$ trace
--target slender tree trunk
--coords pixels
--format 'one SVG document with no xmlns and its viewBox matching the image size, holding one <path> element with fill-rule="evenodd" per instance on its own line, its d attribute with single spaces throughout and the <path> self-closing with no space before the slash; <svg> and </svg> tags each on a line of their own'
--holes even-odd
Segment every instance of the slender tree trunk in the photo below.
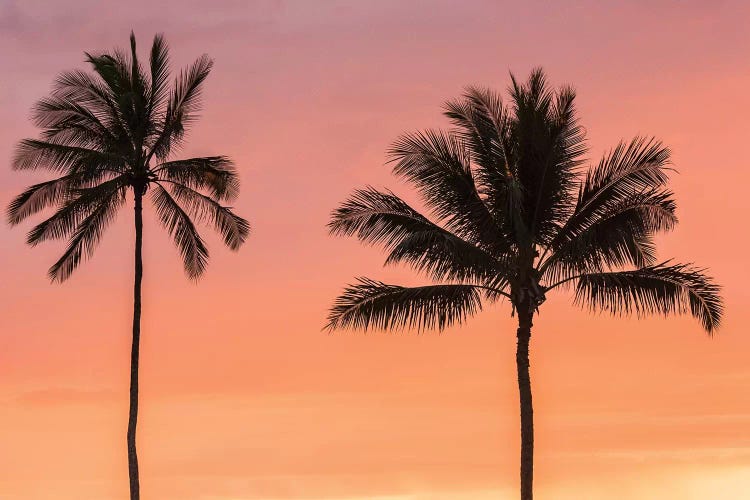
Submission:
<svg viewBox="0 0 750 500">
<path fill-rule="evenodd" d="M 138 411 L 138 381 L 139 359 L 140 328 L 141 310 L 141 289 L 143 269 L 142 260 L 142 236 L 143 231 L 142 208 L 142 194 L 138 188 L 135 188 L 135 229 L 136 233 L 135 252 L 134 308 L 133 313 L 133 330 L 131 356 L 130 391 L 130 401 L 127 437 L 130 495 L 131 500 L 140 500 L 138 465 L 136 447 L 136 431 Z"/>
<path fill-rule="evenodd" d="M 533 313 L 522 307 L 519 311 L 519 327 L 517 331 L 517 351 L 516 356 L 521 418 L 521 466 L 520 470 L 521 488 L 521 500 L 533 500 L 533 449 L 534 445 L 533 412 L 531 385 L 529 370 L 529 346 L 531 334 L 532 320 Z"/>
</svg>

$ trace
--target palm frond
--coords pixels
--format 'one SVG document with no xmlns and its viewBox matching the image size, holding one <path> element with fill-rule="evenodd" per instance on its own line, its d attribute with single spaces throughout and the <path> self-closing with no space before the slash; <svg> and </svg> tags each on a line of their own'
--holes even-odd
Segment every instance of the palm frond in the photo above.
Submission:
<svg viewBox="0 0 750 500">
<path fill-rule="evenodd" d="M 394 143 L 388 153 L 394 165 L 393 170 L 396 175 L 407 179 L 417 187 L 434 216 L 453 232 L 468 241 L 490 247 L 507 247 L 507 241 L 493 216 L 479 194 L 470 168 L 470 156 L 462 141 L 456 135 L 428 129 L 427 131 L 404 135 Z"/>
<path fill-rule="evenodd" d="M 351 197 L 332 212 L 328 227 L 331 234 L 342 236 L 355 236 L 361 241 L 373 244 L 382 244 L 389 248 L 397 244 L 406 237 L 417 232 L 442 229 L 421 214 L 392 192 L 382 192 L 368 186 L 364 189 L 355 190 Z"/>
<path fill-rule="evenodd" d="M 119 122 L 119 112 L 116 108 L 111 92 L 107 86 L 90 74 L 82 70 L 71 70 L 60 73 L 54 82 L 51 97 L 79 104 L 93 112 L 98 119 L 107 118 L 111 119 L 116 118 Z"/>
<path fill-rule="evenodd" d="M 588 151 L 586 140 L 585 129 L 580 125 L 577 115 L 577 110 L 575 106 L 576 92 L 574 88 L 569 86 L 563 86 L 556 92 L 554 104 L 551 111 L 550 121 L 552 129 L 558 140 L 558 161 L 573 167 L 578 167 L 584 162 L 583 157 Z"/>
<path fill-rule="evenodd" d="M 577 304 L 586 305 L 595 310 L 603 310 L 618 314 L 627 314 L 634 313 L 640 316 L 647 314 L 680 314 L 689 313 L 700 321 L 707 332 L 711 333 L 719 326 L 724 308 L 719 294 L 721 288 L 700 270 L 684 264 L 669 265 L 665 263 L 630 271 L 586 274 L 578 279 L 575 300 Z"/>
<path fill-rule="evenodd" d="M 193 117 L 193 113 L 199 111 L 201 102 L 202 85 L 213 67 L 213 62 L 208 56 L 204 54 L 195 61 L 187 71 L 183 71 L 175 85 L 170 108 L 173 112 L 175 117 L 181 120 L 183 125 L 187 124 Z"/>
<path fill-rule="evenodd" d="M 93 253 L 104 232 L 114 219 L 125 200 L 125 191 L 121 189 L 111 194 L 108 198 L 103 199 L 77 226 L 69 244 L 64 253 L 53 266 L 49 269 L 48 274 L 52 281 L 62 282 L 68 279 L 85 257 L 90 257 Z"/>
<path fill-rule="evenodd" d="M 197 279 L 204 271 L 208 261 L 209 253 L 206 247 L 190 217 L 175 200 L 166 189 L 157 184 L 153 187 L 151 198 L 157 213 L 158 218 L 171 235 L 182 257 L 186 274 L 192 279 Z"/>
<path fill-rule="evenodd" d="M 511 143 L 513 144 L 516 174 L 525 194 L 524 212 L 530 236 L 536 244 L 545 244 L 551 240 L 555 230 L 571 214 L 570 195 L 575 180 L 576 168 L 581 162 L 586 150 L 584 131 L 577 122 L 574 103 L 575 93 L 571 88 L 565 87 L 556 92 L 547 85 L 544 73 L 538 69 L 533 71 L 526 84 L 520 84 L 513 79 L 513 89 L 511 93 L 514 105 L 514 114 L 510 126 Z"/>
<path fill-rule="evenodd" d="M 95 79 L 92 75 L 80 70 L 63 72 L 55 82 L 50 99 L 79 105 L 89 111 L 112 135 L 112 142 L 115 146 L 115 150 L 127 154 L 134 152 L 132 139 L 126 126 L 122 115 L 117 105 L 116 98 L 108 87 Z"/>
<path fill-rule="evenodd" d="M 637 137 L 628 144 L 621 143 L 602 159 L 597 166 L 590 170 L 581 184 L 576 204 L 570 217 L 555 230 L 555 235 L 548 247 L 555 250 L 567 242 L 574 240 L 576 236 L 617 211 L 623 206 L 631 205 L 634 200 L 648 198 L 652 196 L 662 197 L 669 192 L 662 189 L 668 180 L 669 150 L 656 140 Z M 644 211 L 643 223 L 649 225 L 653 232 L 670 229 L 676 221 L 673 216 L 675 202 L 664 200 L 664 203 L 655 203 L 656 207 L 661 206 L 664 210 L 657 209 Z"/>
<path fill-rule="evenodd" d="M 445 114 L 456 127 L 454 133 L 466 143 L 473 163 L 474 181 L 477 187 L 477 191 L 502 230 L 516 242 L 527 240 L 528 229 L 522 214 L 524 194 L 514 172 L 515 163 L 514 152 L 509 136 L 511 119 L 499 93 L 486 88 L 468 87 L 460 99 L 447 102 L 444 108 Z"/>
<path fill-rule="evenodd" d="M 23 139 L 17 146 L 12 162 L 12 167 L 17 170 L 31 170 L 44 169 L 65 174 L 92 173 L 106 169 L 118 172 L 124 171 L 125 161 L 121 156 L 92 149 L 65 145 L 33 139 Z"/>
<path fill-rule="evenodd" d="M 404 262 L 436 279 L 457 281 L 472 280 L 481 282 L 500 272 L 493 256 L 481 248 L 464 240 L 432 222 L 391 192 L 381 192 L 369 187 L 357 191 L 334 212 L 328 225 L 330 232 L 335 235 L 355 236 L 361 241 L 373 244 L 381 244 L 390 251 L 386 264 Z"/>
<path fill-rule="evenodd" d="M 46 141 L 64 145 L 81 147 L 98 150 L 117 147 L 117 140 L 112 132 L 92 111 L 82 104 L 63 97 L 58 97 L 53 95 L 37 102 L 33 110 L 32 118 L 36 126 L 42 128 L 42 138 Z"/>
<path fill-rule="evenodd" d="M 154 168 L 154 172 L 161 179 L 182 184 L 197 190 L 208 190 L 216 200 L 232 201 L 239 195 L 239 177 L 232 161 L 224 156 L 214 156 L 212 157 L 202 157 L 179 160 L 161 163 Z"/>
<path fill-rule="evenodd" d="M 107 53 L 95 54 L 85 52 L 86 60 L 104 85 L 113 101 L 116 102 L 122 96 L 132 90 L 130 78 L 131 71 L 129 65 L 125 56 L 118 50 L 111 54 Z M 128 110 L 123 109 L 118 109 L 121 113 Z"/>
<path fill-rule="evenodd" d="M 666 169 L 670 163 L 670 151 L 659 141 L 653 138 L 637 137 L 628 143 L 620 142 L 609 154 L 602 158 L 598 165 L 589 172 L 581 189 L 580 197 L 582 204 L 590 203 L 592 199 L 615 195 L 621 193 L 627 195 L 632 193 L 663 186 L 668 180 Z"/>
<path fill-rule="evenodd" d="M 129 76 L 130 84 L 134 94 L 134 98 L 140 99 L 149 95 L 151 83 L 149 74 L 144 71 L 137 54 L 136 39 L 134 32 L 132 30 L 129 37 L 130 45 L 130 55 L 129 62 L 130 74 Z M 139 108 L 147 106 L 147 101 L 138 103 Z"/>
<path fill-rule="evenodd" d="M 487 187 L 491 187 L 496 182 L 512 176 L 508 166 L 507 152 L 504 147 L 504 141 L 507 130 L 508 117 L 501 95 L 487 88 L 473 87 L 468 87 L 461 98 L 447 102 L 444 106 L 444 113 L 457 128 L 456 133 L 468 146 L 473 162 L 481 167 L 482 173 L 493 180 L 488 179 Z"/>
<path fill-rule="evenodd" d="M 65 203 L 50 217 L 31 229 L 27 236 L 27 243 L 32 246 L 48 240 L 66 238 L 73 235 L 84 219 L 94 212 L 108 200 L 125 189 L 128 180 L 123 176 L 118 176 L 90 187 L 81 189 L 77 188 L 68 190 Z"/>
<path fill-rule="evenodd" d="M 12 200 L 7 209 L 7 217 L 10 225 L 17 225 L 28 217 L 33 215 L 46 208 L 54 205 L 64 203 L 70 194 L 71 185 L 74 177 L 69 176 L 65 176 L 53 180 L 40 183 L 31 186 Z"/>
<path fill-rule="evenodd" d="M 351 285 L 336 299 L 328 318 L 328 323 L 325 328 L 329 330 L 350 328 L 366 330 L 373 328 L 385 329 L 402 328 L 431 329 L 435 328 L 442 330 L 456 323 L 460 323 L 481 309 L 481 295 L 478 288 L 468 285 L 435 285 L 410 288 L 387 284 L 361 277 L 357 284 Z"/>
<path fill-rule="evenodd" d="M 492 282 L 496 284 L 505 283 L 512 274 L 508 267 L 502 265 L 500 261 L 484 250 L 463 240 L 444 230 L 434 230 L 415 233 L 406 237 L 393 247 L 386 259 L 385 264 L 406 263 L 417 271 L 422 272 L 434 280 L 447 280 L 459 282 L 484 283 Z"/>
<path fill-rule="evenodd" d="M 572 275 L 632 265 L 638 268 L 655 264 L 655 252 L 653 237 L 658 232 L 671 230 L 677 222 L 672 191 L 657 189 L 648 192 L 638 193 L 611 205 L 586 221 L 587 225 L 569 226 L 565 233 L 559 233 L 550 248 L 552 253 L 539 267 L 552 281 Z"/>
<path fill-rule="evenodd" d="M 194 62 L 190 68 L 181 72 L 175 84 L 168 103 L 163 125 L 159 131 L 153 145 L 149 156 L 154 156 L 160 160 L 164 160 L 172 149 L 181 143 L 187 126 L 196 118 L 196 114 L 200 108 L 200 104 L 202 85 L 212 69 L 213 62 L 207 55 L 203 55 Z"/>
<path fill-rule="evenodd" d="M 138 138 L 133 133 L 138 130 L 140 112 L 143 108 L 138 105 L 142 91 L 139 80 L 133 80 L 133 72 L 140 73 L 140 70 L 136 67 L 137 61 L 133 61 L 120 51 L 116 50 L 111 53 L 106 53 L 99 55 L 86 54 L 88 62 L 104 84 L 123 126 L 127 131 L 136 151 Z"/>
<path fill-rule="evenodd" d="M 597 166 L 590 170 L 580 188 L 576 207 L 569 223 L 579 223 L 588 216 L 595 216 L 599 211 L 606 210 L 609 203 L 616 203 L 633 195 L 661 188 L 669 181 L 667 173 L 670 162 L 670 151 L 654 138 L 635 137 L 628 145 L 621 141 L 609 154 L 602 158 Z"/>
<path fill-rule="evenodd" d="M 153 40 L 150 56 L 150 72 L 151 76 L 150 103 L 151 110 L 149 114 L 152 118 L 155 113 L 159 113 L 166 104 L 166 100 L 169 93 L 170 61 L 168 44 L 162 34 L 156 34 Z"/>
<path fill-rule="evenodd" d="M 548 109 L 552 104 L 554 97 L 554 92 L 548 84 L 547 78 L 542 68 L 536 66 L 531 72 L 525 84 L 518 82 L 512 72 L 510 75 L 512 85 L 509 89 L 515 107 L 543 110 Z"/>
<path fill-rule="evenodd" d="M 231 249 L 236 251 L 244 243 L 250 232 L 250 225 L 246 220 L 233 213 L 230 207 L 223 206 L 213 199 L 186 186 L 178 183 L 171 183 L 171 190 L 173 197 L 181 203 L 193 217 L 201 221 L 212 225 L 222 236 L 224 243 Z"/>
</svg>

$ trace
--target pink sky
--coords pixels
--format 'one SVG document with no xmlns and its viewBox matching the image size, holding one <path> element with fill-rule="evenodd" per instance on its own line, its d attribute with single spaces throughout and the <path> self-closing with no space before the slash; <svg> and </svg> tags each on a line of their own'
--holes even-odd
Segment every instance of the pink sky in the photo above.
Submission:
<svg viewBox="0 0 750 500">
<path fill-rule="evenodd" d="M 705 265 L 724 287 L 727 320 L 713 340 L 691 318 L 624 320 L 580 312 L 565 294 L 551 297 L 535 324 L 531 359 L 537 430 L 536 486 L 539 498 L 631 500 L 737 498 L 750 489 L 750 360 L 748 269 L 742 254 L 750 242 L 744 219 L 748 205 L 747 112 L 750 107 L 750 5 L 743 1 L 633 2 L 617 7 L 607 2 L 375 2 L 319 1 L 127 2 L 121 10 L 99 1 L 51 2 L 0 0 L 0 159 L 0 204 L 45 174 L 11 172 L 9 162 L 16 141 L 37 134 L 29 121 L 30 109 L 60 71 L 82 66 L 83 52 L 125 46 L 132 27 L 144 51 L 157 31 L 167 35 L 176 69 L 205 52 L 217 62 L 206 87 L 204 111 L 182 155 L 227 154 L 237 161 L 244 187 L 236 210 L 251 220 L 255 232 L 238 255 L 225 250 L 211 237 L 212 263 L 197 286 L 184 278 L 177 253 L 152 215 L 146 216 L 142 389 L 139 447 L 144 498 L 166 500 L 447 500 L 516 498 L 519 436 L 514 357 L 514 321 L 507 306 L 489 308 L 465 326 L 440 335 L 321 333 L 328 306 L 344 284 L 361 275 L 408 284 L 421 280 L 403 268 L 382 269 L 383 254 L 352 241 L 326 236 L 328 213 L 355 188 L 370 184 L 414 197 L 383 165 L 388 144 L 404 131 L 445 125 L 439 107 L 471 83 L 506 89 L 509 70 L 523 78 L 532 67 L 543 65 L 554 84 L 571 83 L 579 90 L 578 105 L 594 159 L 619 140 L 641 134 L 660 136 L 673 150 L 678 174 L 673 179 L 681 224 L 661 241 L 659 256 Z M 63 246 L 25 247 L 23 228 L 0 227 L 0 498 L 4 500 L 117 499 L 127 495 L 125 436 L 132 287 L 132 212 L 125 208 L 93 258 L 62 286 L 49 284 L 45 272 Z"/>
</svg>

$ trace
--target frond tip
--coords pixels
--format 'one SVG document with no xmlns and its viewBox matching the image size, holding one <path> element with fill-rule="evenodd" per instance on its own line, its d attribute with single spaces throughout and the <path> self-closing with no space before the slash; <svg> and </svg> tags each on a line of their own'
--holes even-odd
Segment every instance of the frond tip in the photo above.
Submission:
<svg viewBox="0 0 750 500">
<path fill-rule="evenodd" d="M 165 188 L 157 184 L 153 190 L 152 199 L 158 216 L 162 224 L 172 236 L 175 244 L 179 250 L 183 260 L 185 271 L 189 278 L 196 279 L 200 277 L 204 271 L 207 264 L 209 255 L 208 250 L 189 216 Z"/>
<path fill-rule="evenodd" d="M 13 226 L 18 224 L 29 217 L 56 203 L 64 203 L 65 198 L 70 189 L 71 181 L 68 176 L 36 184 L 31 186 L 11 201 L 6 211 L 8 223 Z"/>
<path fill-rule="evenodd" d="M 353 195 L 332 212 L 328 228 L 332 235 L 355 236 L 361 241 L 372 244 L 381 244 L 390 249 L 412 234 L 437 227 L 426 218 L 393 193 L 389 191 L 381 192 L 371 187 L 356 190 Z"/>
<path fill-rule="evenodd" d="M 179 183 L 173 183 L 172 188 L 173 198 L 183 204 L 187 211 L 198 220 L 209 223 L 220 233 L 225 244 L 232 250 L 237 251 L 245 241 L 250 232 L 250 225 L 245 219 L 233 213 L 231 209 L 220 204 L 212 198 Z"/>
<path fill-rule="evenodd" d="M 414 287 L 410 288 L 388 284 L 360 277 L 357 284 L 351 285 L 336 299 L 328 318 L 327 330 L 344 329 L 349 328 L 367 330 L 371 328 L 385 329 L 406 328 L 415 328 L 419 330 L 436 328 L 442 330 L 456 323 L 461 323 L 468 317 L 481 310 L 481 296 L 477 287 L 470 285 L 448 284 Z"/>
<path fill-rule="evenodd" d="M 579 305 L 587 304 L 593 309 L 605 310 L 614 313 L 629 314 L 634 312 L 639 316 L 650 314 L 683 314 L 689 312 L 696 318 L 700 320 L 705 330 L 711 334 L 719 327 L 723 311 L 723 305 L 719 295 L 720 287 L 704 274 L 702 269 L 697 269 L 685 264 L 668 265 L 664 263 L 653 266 L 648 266 L 632 271 L 597 273 L 582 276 L 577 283 L 575 301 Z"/>
</svg>

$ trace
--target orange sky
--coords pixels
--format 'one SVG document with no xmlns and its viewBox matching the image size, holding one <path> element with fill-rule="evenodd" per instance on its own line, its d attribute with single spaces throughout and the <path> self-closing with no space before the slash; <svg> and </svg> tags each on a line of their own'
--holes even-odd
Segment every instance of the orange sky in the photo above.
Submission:
<svg viewBox="0 0 750 500">
<path fill-rule="evenodd" d="M 144 49 L 156 31 L 165 32 L 178 66 L 207 51 L 217 62 L 206 88 L 204 116 L 192 133 L 183 155 L 228 154 L 238 162 L 244 187 L 236 210 L 253 222 L 254 234 L 238 255 L 224 250 L 214 238 L 209 272 L 197 286 L 184 279 L 178 254 L 152 216 L 146 217 L 142 389 L 139 447 L 144 498 L 166 500 L 447 500 L 516 498 L 519 442 L 514 356 L 514 324 L 507 306 L 490 308 L 465 326 L 439 335 L 321 333 L 327 308 L 343 285 L 359 274 L 408 284 L 420 281 L 405 269 L 383 269 L 380 251 L 326 235 L 327 214 L 355 188 L 371 183 L 413 197 L 384 167 L 384 151 L 400 132 L 443 125 L 439 106 L 471 82 L 505 89 L 510 69 L 523 78 L 533 66 L 543 66 L 554 83 L 573 83 L 579 91 L 579 108 L 595 158 L 621 138 L 653 133 L 672 147 L 679 174 L 673 178 L 681 224 L 660 242 L 660 255 L 705 265 L 724 287 L 727 319 L 715 339 L 708 339 L 692 318 L 621 320 L 579 312 L 564 293 L 550 298 L 536 321 L 532 345 L 532 375 L 537 425 L 536 485 L 539 498 L 624 500 L 750 498 L 750 348 L 746 248 L 748 110 L 750 106 L 749 4 L 742 1 L 652 1 L 612 7 L 603 2 L 436 2 L 285 2 L 281 1 L 167 2 L 130 1 L 121 13 L 98 1 L 54 2 L 0 0 L 0 159 L 1 205 L 44 174 L 10 172 L 12 145 L 35 132 L 28 119 L 32 102 L 45 95 L 58 71 L 82 66 L 83 52 L 125 45 L 132 27 Z M 127 496 L 125 437 L 132 287 L 132 212 L 126 208 L 92 260 L 63 285 L 49 285 L 45 272 L 63 246 L 25 247 L 23 228 L 0 227 L 0 497 L 4 500 L 116 499 Z"/>
</svg>

